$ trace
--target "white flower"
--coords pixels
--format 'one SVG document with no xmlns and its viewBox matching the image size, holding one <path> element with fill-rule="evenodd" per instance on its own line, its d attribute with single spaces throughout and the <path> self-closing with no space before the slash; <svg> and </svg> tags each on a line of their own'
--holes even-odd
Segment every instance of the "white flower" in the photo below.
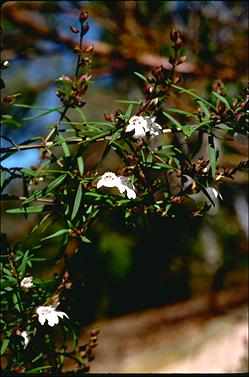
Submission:
<svg viewBox="0 0 249 377">
<path fill-rule="evenodd" d="M 119 178 L 118 176 L 119 182 L 119 186 L 117 186 L 120 192 L 122 193 L 126 191 L 128 199 L 135 199 L 136 197 L 136 193 L 134 185 L 129 182 L 129 178 L 128 177 L 120 176 Z"/>
<path fill-rule="evenodd" d="M 59 323 L 59 317 L 62 318 L 65 316 L 69 319 L 68 315 L 65 313 L 61 311 L 57 311 L 54 307 L 50 306 L 40 306 L 36 309 L 36 313 L 38 314 L 38 319 L 41 325 L 45 325 L 44 324 L 47 319 L 49 327 L 50 326 L 53 327 L 54 325 Z"/>
<path fill-rule="evenodd" d="M 102 175 L 97 183 L 97 188 L 99 188 L 103 186 L 112 188 L 115 187 L 121 192 L 119 193 L 124 193 L 126 190 L 127 197 L 130 199 L 135 199 L 136 197 L 136 193 L 134 185 L 132 185 L 129 181 L 129 177 L 121 176 L 117 176 L 115 173 L 111 172 L 107 172 Z"/>
<path fill-rule="evenodd" d="M 31 331 L 27 332 L 29 331 L 22 331 L 20 334 L 20 336 L 22 336 L 24 340 L 24 349 L 26 348 L 29 343 L 31 339 L 31 336 L 30 336 L 32 332 Z"/>
<path fill-rule="evenodd" d="M 162 132 L 162 128 L 159 124 L 155 122 L 156 117 L 146 116 L 145 117 L 141 116 L 132 116 L 130 119 L 125 131 L 128 132 L 134 131 L 133 138 L 137 139 L 146 137 L 147 132 L 150 136 L 154 136 L 158 135 Z"/>
<path fill-rule="evenodd" d="M 111 172 L 105 172 L 100 178 L 97 184 L 97 188 L 99 188 L 103 186 L 108 187 L 117 187 L 117 180 L 118 178 L 115 173 Z"/>
<path fill-rule="evenodd" d="M 21 287 L 27 289 L 28 289 L 33 287 L 33 283 L 32 282 L 33 278 L 34 277 L 31 276 L 23 278 L 20 284 Z"/>
</svg>

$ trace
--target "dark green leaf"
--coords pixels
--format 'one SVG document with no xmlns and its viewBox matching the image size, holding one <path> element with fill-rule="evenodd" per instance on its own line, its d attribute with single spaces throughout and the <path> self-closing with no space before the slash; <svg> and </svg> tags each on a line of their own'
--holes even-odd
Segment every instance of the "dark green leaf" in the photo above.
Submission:
<svg viewBox="0 0 249 377">
<path fill-rule="evenodd" d="M 18 269 L 18 270 L 20 273 L 21 280 L 24 277 L 26 269 L 26 267 L 29 255 L 29 250 L 27 250 L 24 255 L 22 259 L 22 262 Z"/>
<path fill-rule="evenodd" d="M 214 144 L 213 136 L 210 135 L 208 138 L 208 149 L 210 162 L 212 175 L 214 177 L 216 173 L 216 150 Z"/>
<path fill-rule="evenodd" d="M 82 196 L 82 185 L 83 184 L 79 183 L 75 198 L 73 209 L 71 217 L 71 220 L 73 220 L 76 216 L 80 207 Z"/>
</svg>

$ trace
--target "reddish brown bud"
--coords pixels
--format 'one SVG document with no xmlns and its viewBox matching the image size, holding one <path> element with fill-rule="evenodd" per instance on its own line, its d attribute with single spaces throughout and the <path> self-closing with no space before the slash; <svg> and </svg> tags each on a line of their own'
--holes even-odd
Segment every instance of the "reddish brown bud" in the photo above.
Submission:
<svg viewBox="0 0 249 377">
<path fill-rule="evenodd" d="M 84 34 L 86 34 L 88 32 L 89 28 L 89 25 L 90 24 L 86 23 L 84 24 L 82 29 Z"/>
<path fill-rule="evenodd" d="M 88 46 L 84 48 L 84 52 L 87 53 L 92 52 L 94 48 L 93 47 L 91 44 L 90 46 Z"/>
<path fill-rule="evenodd" d="M 183 56 L 179 58 L 177 62 L 177 65 L 179 65 L 185 62 L 186 60 L 186 56 Z"/>
<path fill-rule="evenodd" d="M 179 37 L 178 37 L 176 42 L 176 46 L 179 48 L 181 48 L 183 44 L 182 39 Z"/>
<path fill-rule="evenodd" d="M 176 42 L 178 34 L 176 29 L 173 29 L 170 33 L 170 39 L 174 42 Z"/>
<path fill-rule="evenodd" d="M 173 80 L 173 84 L 176 84 L 180 82 L 181 81 L 181 77 L 175 77 Z"/>
<path fill-rule="evenodd" d="M 71 31 L 76 34 L 80 33 L 79 32 L 79 30 L 75 27 L 70 26 Z"/>
<path fill-rule="evenodd" d="M 79 18 L 79 21 L 82 23 L 86 20 L 88 19 L 88 12 L 86 11 L 81 11 Z"/>
</svg>

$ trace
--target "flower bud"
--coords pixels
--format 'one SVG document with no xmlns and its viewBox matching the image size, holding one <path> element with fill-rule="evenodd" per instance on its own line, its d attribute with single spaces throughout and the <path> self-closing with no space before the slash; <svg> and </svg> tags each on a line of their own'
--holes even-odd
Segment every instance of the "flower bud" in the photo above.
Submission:
<svg viewBox="0 0 249 377">
<path fill-rule="evenodd" d="M 92 47 L 94 46 L 91 45 L 87 46 L 85 49 L 84 47 L 84 52 L 87 53 L 92 52 L 94 48 Z"/>
<path fill-rule="evenodd" d="M 86 34 L 88 32 L 89 28 L 89 24 L 87 23 L 86 22 L 83 26 L 82 31 L 83 29 L 83 34 Z"/>
<path fill-rule="evenodd" d="M 178 34 L 176 29 L 173 29 L 170 33 L 170 37 L 171 41 L 176 42 Z"/>
<path fill-rule="evenodd" d="M 77 28 L 70 26 L 71 31 L 75 34 L 78 34 L 79 32 L 79 30 Z"/>
<path fill-rule="evenodd" d="M 86 11 L 81 11 L 79 18 L 80 23 L 83 23 L 86 19 L 87 21 L 88 16 L 88 12 Z"/>
<path fill-rule="evenodd" d="M 185 62 L 186 58 L 186 56 L 182 56 L 178 59 L 177 64 L 178 65 L 179 65 Z"/>
</svg>

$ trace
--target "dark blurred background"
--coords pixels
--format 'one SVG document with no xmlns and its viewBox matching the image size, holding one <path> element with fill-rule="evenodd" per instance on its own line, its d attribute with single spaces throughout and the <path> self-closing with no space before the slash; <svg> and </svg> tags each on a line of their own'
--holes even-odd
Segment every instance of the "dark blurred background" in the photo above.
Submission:
<svg viewBox="0 0 249 377">
<path fill-rule="evenodd" d="M 187 56 L 186 62 L 180 66 L 181 86 L 193 89 L 207 98 L 216 80 L 222 80 L 232 95 L 237 95 L 247 82 L 248 56 L 248 3 L 243 1 L 29 1 L 9 1 L 2 5 L 1 21 L 3 33 L 3 45 L 2 58 L 10 61 L 10 67 L 1 73 L 6 86 L 2 92 L 2 96 L 19 93 L 18 102 L 43 107 L 54 107 L 59 105 L 55 80 L 62 75 L 74 75 L 76 55 L 71 51 L 78 38 L 70 30 L 70 26 L 78 26 L 79 11 L 85 8 L 88 12 L 90 29 L 83 42 L 94 45 L 94 52 L 91 57 L 94 86 L 90 87 L 86 95 L 87 104 L 82 111 L 89 120 L 104 120 L 104 114 L 112 113 L 123 105 L 113 102 L 118 99 L 140 99 L 143 95 L 143 82 L 132 73 L 136 71 L 146 75 L 153 68 L 162 64 L 167 68 L 171 49 L 170 32 L 174 26 L 183 33 L 183 54 Z M 84 246 L 72 260 L 70 271 L 74 281 L 71 304 L 75 317 L 83 324 L 104 316 L 114 316 L 151 307 L 160 306 L 226 289 L 248 285 L 248 177 L 246 173 L 238 172 L 235 181 L 227 180 L 220 188 L 223 199 L 204 217 L 191 218 L 183 204 L 178 206 L 176 216 L 164 219 L 149 214 L 136 229 L 127 227 L 119 213 L 104 213 L 89 235 L 93 242 Z M 46 135 L 48 126 L 59 119 L 55 112 L 36 120 L 23 121 L 21 127 L 2 125 L 2 134 L 19 144 L 31 136 Z M 25 246 L 35 244 L 37 235 L 26 238 L 36 219 L 31 216 L 27 219 L 13 217 L 5 214 L 5 209 L 10 207 L 10 203 L 2 203 L 2 231 L 7 233 L 12 244 L 21 241 Z M 228 168 L 248 157 L 247 140 L 240 134 L 233 140 L 220 142 L 220 165 Z M 49 278 L 60 268 L 54 264 L 58 249 L 58 240 L 48 242 L 35 256 L 47 256 L 47 261 L 35 265 L 35 272 L 39 277 Z M 37 150 L 16 153 L 2 162 L 5 167 L 23 166 L 29 167 L 39 163 L 40 156 Z M 3 105 L 3 112 L 12 114 L 17 120 L 36 114 L 34 110 Z M 170 98 L 167 105 L 193 111 L 194 105 L 190 97 Z M 10 188 L 14 192 L 20 192 L 20 186 L 18 182 Z M 89 166 L 93 157 L 90 152 L 87 156 Z M 2 146 L 9 145 L 6 141 L 2 141 Z M 79 307 L 79 298 L 84 304 Z"/>
</svg>

